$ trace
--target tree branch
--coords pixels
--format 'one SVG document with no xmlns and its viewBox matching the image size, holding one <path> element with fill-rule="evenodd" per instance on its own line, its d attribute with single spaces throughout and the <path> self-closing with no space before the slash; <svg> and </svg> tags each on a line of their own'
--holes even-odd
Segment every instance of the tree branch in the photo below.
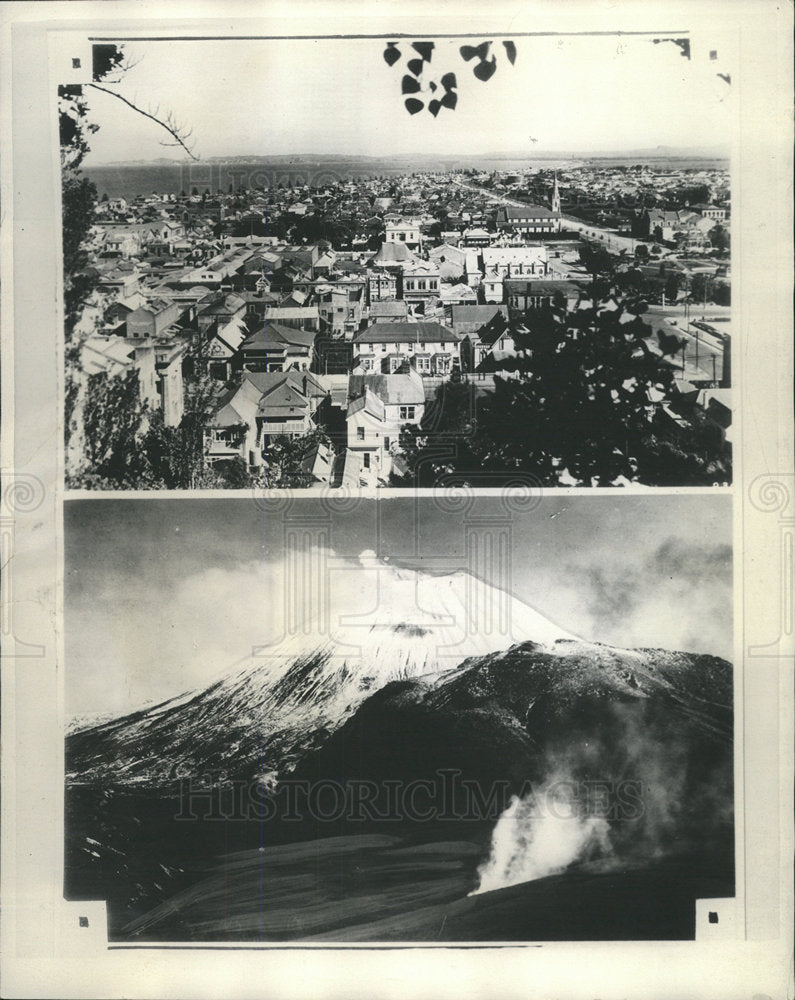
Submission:
<svg viewBox="0 0 795 1000">
<path fill-rule="evenodd" d="M 165 121 L 153 114 L 144 110 L 131 101 L 114 91 L 95 83 L 89 83 L 88 85 L 120 100 L 133 110 L 156 123 L 166 130 L 177 142 L 169 145 L 178 145 L 195 161 L 199 160 L 185 141 L 191 134 L 192 130 L 186 132 L 179 127 L 170 113 Z"/>
</svg>

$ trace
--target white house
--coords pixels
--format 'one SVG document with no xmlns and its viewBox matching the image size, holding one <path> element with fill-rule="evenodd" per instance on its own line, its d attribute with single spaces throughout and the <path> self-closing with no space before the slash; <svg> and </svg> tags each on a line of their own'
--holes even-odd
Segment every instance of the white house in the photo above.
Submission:
<svg viewBox="0 0 795 1000">
<path fill-rule="evenodd" d="M 560 210 L 553 210 L 544 206 L 530 205 L 515 206 L 505 205 L 499 207 L 497 213 L 497 227 L 501 229 L 512 228 L 522 233 L 550 233 L 560 230 Z"/>
<path fill-rule="evenodd" d="M 406 219 L 394 217 L 388 217 L 385 222 L 385 242 L 390 243 L 403 243 L 410 248 L 417 249 L 421 244 L 421 234 L 419 221 L 415 219 Z"/>
<path fill-rule="evenodd" d="M 448 375 L 460 362 L 460 337 L 451 329 L 435 322 L 395 322 L 391 323 L 375 323 L 353 337 L 353 374 L 393 374 L 407 367 L 413 367 L 421 376 Z"/>
<path fill-rule="evenodd" d="M 395 455 L 399 453 L 400 428 L 406 424 L 420 424 L 425 408 L 425 393 L 422 379 L 414 369 L 406 374 L 351 376 L 349 383 L 349 402 L 347 410 L 347 447 L 361 484 L 365 486 L 375 486 L 388 481 Z"/>
</svg>

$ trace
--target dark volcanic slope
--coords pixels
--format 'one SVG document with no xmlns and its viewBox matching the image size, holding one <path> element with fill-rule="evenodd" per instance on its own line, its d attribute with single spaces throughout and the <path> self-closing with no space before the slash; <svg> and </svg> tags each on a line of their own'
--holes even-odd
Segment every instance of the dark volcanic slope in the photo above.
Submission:
<svg viewBox="0 0 795 1000">
<path fill-rule="evenodd" d="M 732 741 L 732 667 L 717 657 L 648 649 L 624 650 L 592 644 L 559 642 L 553 655 L 528 642 L 503 652 L 465 661 L 455 672 L 390 684 L 367 699 L 355 714 L 315 752 L 306 755 L 295 771 L 296 776 L 354 778 L 420 777 L 444 767 L 460 768 L 468 776 L 487 781 L 514 776 L 520 779 L 537 772 L 536 764 L 554 751 L 580 744 L 599 747 L 606 757 L 632 759 L 662 744 L 672 756 L 680 743 L 716 748 L 713 754 L 722 757 Z M 605 756 L 595 755 L 596 764 L 604 763 Z"/>
<path fill-rule="evenodd" d="M 393 683 L 367 676 L 366 663 L 355 675 L 346 663 L 335 663 L 326 649 L 298 656 L 284 675 L 275 678 L 265 666 L 233 676 L 198 693 L 69 735 L 66 748 L 68 782 L 98 784 L 169 785 L 179 772 L 196 777 L 215 772 L 246 779 L 297 767 L 299 772 L 383 778 L 440 766 L 457 767 L 487 779 L 526 776 L 528 762 L 558 738 L 570 738 L 575 732 L 613 731 L 620 720 L 615 717 L 629 707 L 627 720 L 645 718 L 644 725 L 660 723 L 660 736 L 670 741 L 680 729 L 706 742 L 731 740 L 732 667 L 718 658 L 657 650 L 623 650 L 560 639 L 549 648 L 528 641 L 503 652 L 469 658 L 458 669 Z M 327 743 L 328 736 L 344 721 L 346 728 Z M 344 746 L 347 765 L 333 763 Z M 384 655 L 379 646 L 372 657 Z"/>
<path fill-rule="evenodd" d="M 421 778 L 438 791 L 440 771 L 458 773 L 451 800 L 419 796 L 413 804 L 432 811 L 428 825 L 407 813 L 404 799 L 394 815 L 318 816 L 301 805 L 302 822 L 288 821 L 279 797 L 291 782 L 279 777 L 274 819 L 224 823 L 177 820 L 178 801 L 159 800 L 163 790 L 134 781 L 133 788 L 106 790 L 101 764 L 113 761 L 112 773 L 149 775 L 152 759 L 248 768 L 255 759 L 257 740 L 283 739 L 261 728 L 281 687 L 257 688 L 251 675 L 232 685 L 208 689 L 196 698 L 73 735 L 69 760 L 85 765 L 88 780 L 66 789 L 71 818 L 66 887 L 73 898 L 108 896 L 117 936 L 147 939 L 496 940 L 691 937 L 695 897 L 731 894 L 733 874 L 732 668 L 718 658 L 650 649 L 630 650 L 566 641 L 545 648 L 529 641 L 500 653 L 469 658 L 454 670 L 387 683 L 346 715 L 337 728 L 306 728 L 318 717 L 300 685 L 299 728 L 281 730 L 294 762 L 290 781 L 376 786 L 379 797 L 389 781 L 404 790 Z M 512 795 L 562 780 L 580 788 L 596 782 L 609 790 L 609 843 L 598 856 L 583 854 L 571 870 L 468 897 L 479 884 L 478 867 L 488 857 L 494 824 Z M 628 782 L 637 788 L 634 812 L 616 811 Z M 323 663 L 316 657 L 304 664 L 314 680 L 324 678 Z M 311 847 L 289 842 L 315 838 Z"/>
<path fill-rule="evenodd" d="M 530 781 L 534 787 L 559 779 L 582 786 L 606 781 L 614 803 L 628 781 L 635 784 L 642 814 L 631 822 L 611 823 L 611 838 L 622 857 L 648 857 L 732 838 L 732 672 L 730 664 L 718 658 L 657 650 L 625 651 L 575 643 L 558 643 L 562 655 L 554 655 L 530 645 L 518 645 L 505 652 L 469 661 L 447 676 L 390 684 L 369 698 L 345 724 L 299 763 L 294 775 L 307 780 L 437 782 L 440 770 L 454 769 L 481 789 L 481 800 L 501 782 L 516 794 Z M 465 795 L 454 802 L 458 816 L 472 811 L 472 796 Z"/>
</svg>

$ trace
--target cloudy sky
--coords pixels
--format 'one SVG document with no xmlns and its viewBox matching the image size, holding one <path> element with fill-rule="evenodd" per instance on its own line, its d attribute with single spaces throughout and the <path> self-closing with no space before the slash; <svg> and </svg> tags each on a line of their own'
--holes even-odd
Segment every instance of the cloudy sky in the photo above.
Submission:
<svg viewBox="0 0 795 1000">
<path fill-rule="evenodd" d="M 66 713 L 120 712 L 203 685 L 246 659 L 254 648 L 275 641 L 281 631 L 285 570 L 285 514 L 260 508 L 251 498 L 162 500 L 76 500 L 65 503 L 66 551 Z M 731 504 L 728 496 L 633 496 L 545 497 L 532 511 L 506 513 L 498 498 L 479 498 L 467 515 L 490 522 L 509 516 L 512 534 L 511 589 L 514 595 L 565 629 L 585 638 L 625 646 L 658 646 L 732 656 Z M 332 585 L 338 608 L 356 614 L 373 592 L 374 574 L 395 567 L 420 567 L 439 574 L 466 567 L 463 515 L 428 499 L 399 498 L 360 502 L 354 511 L 331 513 L 321 537 L 305 526 L 303 544 L 320 547 L 336 564 Z M 301 499 L 286 514 L 291 529 L 294 516 L 317 518 L 324 513 L 317 500 Z"/>
<path fill-rule="evenodd" d="M 425 110 L 411 117 L 404 108 L 401 87 L 412 39 L 399 42 L 400 60 L 391 68 L 384 60 L 385 39 L 206 40 L 128 42 L 125 50 L 131 67 L 113 88 L 142 107 L 171 111 L 178 122 L 192 129 L 197 156 L 220 156 L 316 153 L 382 155 L 422 153 L 440 154 L 625 150 L 665 145 L 683 148 L 726 146 L 730 132 L 730 86 L 716 74 L 729 69 L 731 57 L 722 41 L 692 32 L 690 60 L 673 43 L 654 44 L 651 38 L 626 35 L 518 37 L 515 65 L 509 63 L 500 36 L 491 36 L 498 67 L 485 83 L 472 74 L 477 61 L 463 62 L 459 50 L 462 42 L 477 44 L 481 39 L 437 39 L 425 86 L 453 70 L 459 87 L 456 111 L 443 109 L 435 119 Z M 86 165 L 177 156 L 179 151 L 160 145 L 167 137 L 158 127 L 103 93 L 89 91 L 93 120 L 99 124 Z"/>
</svg>

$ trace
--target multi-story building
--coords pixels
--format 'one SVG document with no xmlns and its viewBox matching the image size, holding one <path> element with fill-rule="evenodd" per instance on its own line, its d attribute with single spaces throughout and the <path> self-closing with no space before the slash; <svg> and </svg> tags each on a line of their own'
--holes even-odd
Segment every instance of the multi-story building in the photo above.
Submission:
<svg viewBox="0 0 795 1000">
<path fill-rule="evenodd" d="M 303 371 L 308 370 L 314 358 L 314 344 L 316 335 L 314 331 L 298 329 L 267 321 L 264 326 L 246 339 L 240 347 L 241 361 L 243 370 L 251 372 L 281 372 L 293 369 Z"/>
<path fill-rule="evenodd" d="M 349 401 L 346 414 L 347 428 L 347 447 L 350 457 L 346 456 L 346 463 L 356 465 L 362 486 L 372 486 L 388 481 L 394 457 L 400 452 L 399 439 L 401 427 L 407 424 L 419 424 L 423 418 L 425 406 L 425 392 L 422 379 L 414 369 L 404 374 L 351 376 L 349 384 Z"/>
<path fill-rule="evenodd" d="M 422 376 L 449 375 L 455 367 L 460 366 L 460 337 L 451 329 L 435 322 L 374 323 L 353 338 L 353 356 L 354 374 L 393 374 L 411 366 Z"/>
<path fill-rule="evenodd" d="M 552 233 L 560 230 L 560 213 L 544 206 L 532 205 L 515 206 L 507 205 L 502 205 L 498 208 L 496 221 L 498 229 L 511 229 L 523 234 Z"/>
<path fill-rule="evenodd" d="M 205 459 L 210 464 L 239 458 L 250 468 L 261 468 L 267 455 L 268 439 L 275 436 L 299 437 L 307 434 L 315 428 L 315 414 L 329 393 L 311 373 L 291 370 L 287 372 L 245 373 L 239 385 L 227 390 L 219 397 L 213 413 L 205 425 L 204 438 Z"/>
<path fill-rule="evenodd" d="M 421 233 L 420 222 L 415 219 L 408 219 L 393 217 L 388 217 L 385 221 L 385 240 L 389 243 L 402 243 L 411 249 L 419 249 L 421 245 Z"/>
<path fill-rule="evenodd" d="M 434 263 L 421 261 L 410 264 L 403 267 L 403 297 L 408 303 L 426 302 L 439 297 L 439 286 L 440 280 L 439 269 Z"/>
</svg>

